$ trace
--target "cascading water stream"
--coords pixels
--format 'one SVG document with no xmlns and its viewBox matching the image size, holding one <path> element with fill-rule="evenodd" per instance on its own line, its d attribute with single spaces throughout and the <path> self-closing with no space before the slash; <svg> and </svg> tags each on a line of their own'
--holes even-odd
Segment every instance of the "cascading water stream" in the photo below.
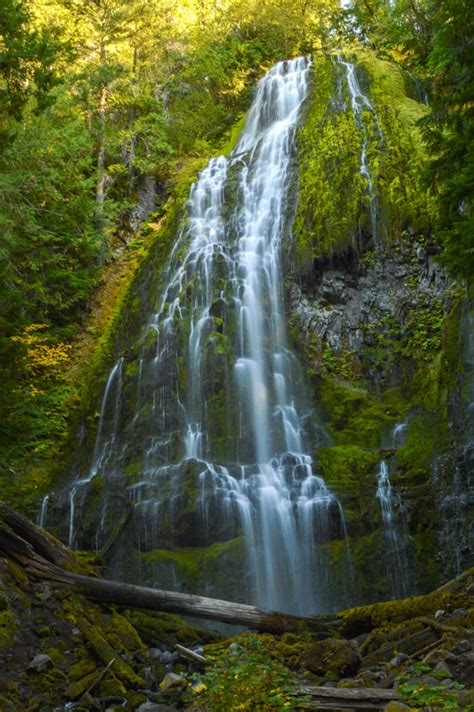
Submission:
<svg viewBox="0 0 474 712">
<path fill-rule="evenodd" d="M 243 133 L 231 156 L 212 159 L 192 187 L 188 202 L 188 218 L 175 243 L 156 310 L 146 327 L 143 346 L 136 358 L 135 412 L 120 412 L 124 365 L 122 359 L 112 370 L 106 386 L 92 466 L 87 477 L 74 483 L 70 493 L 69 543 L 74 543 L 77 494 L 98 474 L 105 488 L 95 545 L 99 546 L 116 522 L 112 502 L 125 471 L 140 470 L 136 480 L 128 486 L 140 552 L 158 548 L 174 537 L 192 546 L 195 540 L 211 543 L 221 531 L 223 540 L 242 535 L 246 558 L 239 596 L 276 610 L 308 614 L 335 605 L 320 593 L 323 580 L 327 590 L 330 573 L 319 545 L 346 535 L 342 505 L 313 471 L 311 453 L 318 447 L 316 431 L 305 408 L 304 386 L 297 362 L 287 343 L 282 281 L 281 244 L 290 227 L 286 200 L 292 167 L 294 133 L 306 94 L 310 62 L 300 58 L 275 65 L 260 82 Z M 195 501 L 199 516 L 188 540 L 180 511 L 190 511 Z M 112 421 L 105 427 L 105 412 Z"/>
<path fill-rule="evenodd" d="M 124 359 L 120 358 L 111 370 L 105 387 L 99 420 L 91 467 L 86 477 L 78 480 L 74 483 L 70 491 L 69 500 L 70 505 L 69 520 L 68 544 L 71 548 L 74 544 L 76 503 L 76 499 L 78 492 L 88 486 L 97 474 L 100 469 L 104 467 L 108 458 L 112 455 L 112 451 L 118 432 L 118 423 L 120 410 L 122 379 L 122 372 Z M 110 417 L 106 420 L 107 414 Z"/>
<path fill-rule="evenodd" d="M 400 525 L 401 508 L 400 497 L 394 494 L 390 480 L 389 468 L 386 461 L 382 459 L 377 478 L 377 485 L 376 496 L 380 503 L 382 522 L 382 532 L 385 546 L 384 551 L 385 565 L 390 592 L 393 598 L 401 598 L 410 594 L 410 580 L 407 556 L 407 535 L 403 520 Z M 395 426 L 392 433 L 393 445 L 396 448 L 403 444 L 402 437 L 407 424 L 402 423 Z"/>
<path fill-rule="evenodd" d="M 365 94 L 361 90 L 356 74 L 356 69 L 353 63 L 344 61 L 340 53 L 337 58 L 338 63 L 344 68 L 355 123 L 358 129 L 361 139 L 360 170 L 361 175 L 367 183 L 367 191 L 368 195 L 372 236 L 375 244 L 378 242 L 377 189 L 371 171 L 368 160 L 368 150 L 370 138 L 369 128 L 364 118 L 364 112 L 368 112 L 373 118 L 378 136 L 378 142 L 380 146 L 384 144 L 384 136 L 375 109 Z"/>
</svg>

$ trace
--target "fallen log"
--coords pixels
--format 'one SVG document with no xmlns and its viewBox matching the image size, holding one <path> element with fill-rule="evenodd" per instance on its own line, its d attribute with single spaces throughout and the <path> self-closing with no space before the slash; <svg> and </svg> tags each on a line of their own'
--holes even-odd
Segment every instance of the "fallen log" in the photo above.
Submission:
<svg viewBox="0 0 474 712">
<path fill-rule="evenodd" d="M 302 696 L 310 698 L 312 702 L 317 702 L 317 710 L 382 710 L 389 702 L 394 701 L 400 702 L 401 699 L 397 692 L 393 690 L 376 688 L 333 688 L 313 686 L 304 686 L 297 691 L 294 695 L 298 697 Z"/>
<path fill-rule="evenodd" d="M 63 585 L 70 586 L 90 599 L 123 607 L 182 614 L 242 626 L 256 630 L 277 633 L 291 632 L 303 634 L 309 632 L 320 638 L 330 637 L 332 630 L 331 621 L 322 616 L 307 618 L 267 611 L 254 606 L 172 591 L 167 591 L 102 579 L 84 573 L 84 568 L 80 561 L 67 547 L 33 523 L 0 502 L 0 555 L 8 557 L 21 565 L 27 574 L 35 578 L 46 579 Z"/>
<path fill-rule="evenodd" d="M 31 560 L 40 561 L 53 564 L 59 567 L 63 567 L 73 560 L 73 554 L 66 546 L 22 515 L 16 512 L 0 501 L 0 552 L 14 559 L 20 563 L 25 563 Z"/>
<path fill-rule="evenodd" d="M 286 632 L 301 633 L 310 632 L 321 637 L 329 637 L 331 633 L 330 626 L 318 617 L 307 618 L 267 611 L 251 605 L 210 598 L 196 595 L 150 588 L 92 577 L 65 571 L 40 568 L 30 566 L 25 570 L 29 575 L 63 584 L 72 585 L 79 592 L 93 600 L 128 608 L 138 608 L 148 610 L 175 613 L 243 626 L 256 630 L 280 634 Z"/>
<path fill-rule="evenodd" d="M 185 660 L 193 662 L 196 665 L 200 667 L 205 667 L 209 665 L 214 665 L 213 661 L 210 660 L 202 655 L 195 652 L 186 647 L 179 644 L 175 644 L 175 649 L 179 656 L 185 659 Z"/>
</svg>

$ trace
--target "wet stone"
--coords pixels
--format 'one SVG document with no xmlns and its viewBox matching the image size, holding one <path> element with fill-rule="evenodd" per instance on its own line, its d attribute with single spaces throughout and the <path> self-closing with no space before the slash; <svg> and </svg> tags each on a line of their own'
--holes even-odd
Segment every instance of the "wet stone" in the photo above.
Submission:
<svg viewBox="0 0 474 712">
<path fill-rule="evenodd" d="M 451 676 L 451 672 L 449 667 L 446 662 L 442 660 L 442 661 L 438 662 L 434 668 L 433 672 L 436 673 L 445 673 L 450 676 Z"/>
<path fill-rule="evenodd" d="M 424 675 L 421 679 L 421 683 L 426 686 L 435 686 L 440 684 L 440 680 L 436 678 L 431 675 Z"/>
<path fill-rule="evenodd" d="M 163 651 L 158 648 L 149 648 L 147 651 L 147 657 L 151 660 L 159 659 L 160 661 L 163 654 Z"/>
<path fill-rule="evenodd" d="M 160 661 L 165 664 L 167 664 L 171 663 L 175 660 L 177 656 L 173 653 L 170 651 L 164 651 L 160 656 Z"/>
<path fill-rule="evenodd" d="M 404 661 L 408 659 L 409 656 L 403 653 L 400 653 L 391 659 L 389 662 L 390 665 L 397 666 L 401 665 Z"/>
<path fill-rule="evenodd" d="M 472 649 L 472 645 L 470 641 L 465 639 L 463 639 L 457 643 L 451 648 L 451 652 L 455 655 L 460 655 L 465 653 L 471 650 Z"/>
</svg>

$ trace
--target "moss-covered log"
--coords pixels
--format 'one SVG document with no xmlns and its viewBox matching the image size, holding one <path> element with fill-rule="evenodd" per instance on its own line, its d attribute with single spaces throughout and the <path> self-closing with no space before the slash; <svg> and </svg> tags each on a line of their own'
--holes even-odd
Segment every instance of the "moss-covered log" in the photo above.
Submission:
<svg viewBox="0 0 474 712">
<path fill-rule="evenodd" d="M 291 632 L 303 633 L 308 632 L 327 638 L 331 633 L 330 621 L 323 617 L 305 618 L 266 611 L 254 606 L 170 591 L 165 591 L 96 578 L 90 575 L 85 575 L 74 555 L 62 544 L 23 516 L 18 514 L 5 505 L 0 503 L 0 554 L 12 559 L 21 565 L 30 576 L 46 579 L 71 586 L 91 599 L 121 606 L 189 615 L 243 626 L 258 630 L 276 633 Z"/>
<path fill-rule="evenodd" d="M 155 589 L 96 578 L 63 571 L 36 571 L 33 567 L 28 573 L 59 582 L 73 585 L 83 594 L 92 599 L 121 606 L 176 613 L 244 626 L 256 630 L 276 633 L 291 632 L 311 632 L 325 637 L 330 635 L 330 623 L 319 617 L 306 618 L 267 611 L 254 606 L 178 592 Z"/>
</svg>

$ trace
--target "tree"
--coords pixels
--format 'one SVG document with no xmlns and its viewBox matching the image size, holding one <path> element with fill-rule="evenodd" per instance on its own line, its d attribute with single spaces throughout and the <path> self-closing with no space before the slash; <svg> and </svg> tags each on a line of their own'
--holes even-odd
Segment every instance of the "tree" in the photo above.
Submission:
<svg viewBox="0 0 474 712">
<path fill-rule="evenodd" d="M 429 169 L 430 183 L 439 195 L 439 212 L 436 233 L 444 248 L 443 262 L 456 274 L 471 278 L 474 273 L 474 75 L 472 71 L 472 61 L 474 46 L 474 19 L 471 6 L 463 0 L 437 0 L 433 44 L 427 61 L 432 77 L 432 109 L 425 124 L 425 137 L 434 156 Z"/>
<path fill-rule="evenodd" d="M 22 0 L 0 0 L 0 119 L 4 128 L 7 117 L 20 119 L 27 102 L 33 99 L 36 105 L 35 109 L 39 112 L 47 106 L 50 90 L 57 81 L 54 71 L 57 47 L 51 40 L 47 33 L 41 33 L 31 28 L 29 14 Z"/>
</svg>

